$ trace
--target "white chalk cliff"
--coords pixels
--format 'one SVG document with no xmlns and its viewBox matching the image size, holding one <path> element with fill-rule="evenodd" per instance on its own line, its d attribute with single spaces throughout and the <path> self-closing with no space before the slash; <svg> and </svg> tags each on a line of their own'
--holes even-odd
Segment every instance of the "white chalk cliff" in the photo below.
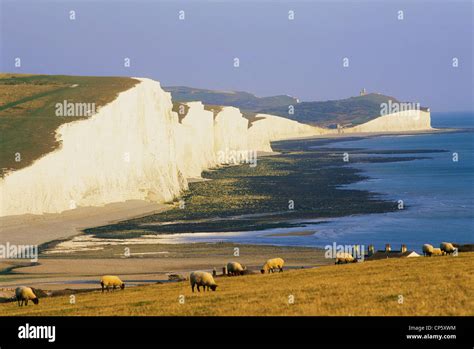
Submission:
<svg viewBox="0 0 474 349">
<path fill-rule="evenodd" d="M 306 125 L 284 118 L 260 113 L 251 126 L 236 107 L 224 107 L 215 117 L 211 111 L 206 111 L 201 102 L 187 102 L 189 109 L 180 124 L 178 116 L 172 109 L 171 95 L 163 90 L 158 82 L 148 79 L 139 79 L 140 83 L 130 89 L 119 94 L 115 100 L 102 108 L 89 119 L 63 124 L 56 132 L 61 147 L 37 160 L 30 166 L 8 174 L 0 182 L 0 216 L 27 214 L 57 213 L 82 206 L 100 206 L 110 203 L 137 199 L 162 203 L 176 199 L 188 186 L 188 178 L 200 177 L 202 171 L 220 165 L 219 152 L 240 151 L 272 151 L 270 141 L 335 133 L 333 131 Z M 384 116 L 343 132 L 367 132 L 400 131 L 404 128 L 417 130 L 429 128 L 429 114 L 421 114 L 421 121 L 396 118 L 390 120 Z"/>
<path fill-rule="evenodd" d="M 56 213 L 82 206 L 100 206 L 109 203 L 136 199 L 149 200 L 161 203 L 173 200 L 188 186 L 187 178 L 200 177 L 202 171 L 218 165 L 218 152 L 237 151 L 271 151 L 270 141 L 281 135 L 299 136 L 296 122 L 281 118 L 279 123 L 265 123 L 265 127 L 248 127 L 248 122 L 237 108 L 225 107 L 214 117 L 213 113 L 205 110 L 201 102 L 190 102 L 188 113 L 179 124 L 177 113 L 172 112 L 172 103 L 170 94 L 162 90 L 158 82 L 141 78 L 140 84 L 119 94 L 115 100 L 102 108 L 89 119 L 63 124 L 56 132 L 61 145 L 58 149 L 37 160 L 29 167 L 7 174 L 0 182 L 0 216 L 27 214 Z M 305 125 L 305 135 L 319 134 L 319 129 Z M 285 120 L 296 133 L 285 131 Z M 268 132 L 268 127 L 281 128 Z"/>
<path fill-rule="evenodd" d="M 249 147 L 252 149 L 257 149 L 270 152 L 272 151 L 269 141 L 274 141 L 294 138 L 307 137 L 326 134 L 328 130 L 321 128 L 315 127 L 277 116 L 265 114 L 257 114 L 258 120 L 252 124 L 249 130 Z"/>
<path fill-rule="evenodd" d="M 431 120 L 429 111 L 419 110 L 408 110 L 381 116 L 363 124 L 344 129 L 344 133 L 354 133 L 377 132 L 395 132 L 416 131 L 431 130 Z"/>
</svg>

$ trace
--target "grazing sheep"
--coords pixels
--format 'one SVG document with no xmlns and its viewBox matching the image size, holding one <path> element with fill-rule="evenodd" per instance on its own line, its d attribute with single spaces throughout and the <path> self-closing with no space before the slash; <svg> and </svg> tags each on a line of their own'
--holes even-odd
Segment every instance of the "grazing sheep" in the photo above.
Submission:
<svg viewBox="0 0 474 349">
<path fill-rule="evenodd" d="M 447 254 L 451 254 L 454 253 L 455 249 L 455 248 L 452 243 L 444 242 L 443 241 L 440 245 L 440 249 Z"/>
<path fill-rule="evenodd" d="M 439 248 L 433 248 L 432 254 L 430 255 L 435 256 L 441 256 L 445 254 L 446 253 Z"/>
<path fill-rule="evenodd" d="M 185 281 L 186 279 L 186 277 L 184 275 L 180 274 L 168 274 L 168 280 L 171 281 Z"/>
<path fill-rule="evenodd" d="M 261 270 L 261 273 L 264 274 L 265 272 L 272 273 L 276 270 L 274 269 L 279 269 L 279 272 L 283 272 L 283 270 L 284 260 L 281 258 L 276 258 L 272 259 L 269 259 L 263 266 Z"/>
<path fill-rule="evenodd" d="M 335 264 L 339 264 L 346 263 L 344 264 L 357 262 L 357 261 L 351 254 L 343 252 L 340 252 L 336 254 L 336 260 Z"/>
<path fill-rule="evenodd" d="M 204 291 L 206 291 L 206 286 L 208 290 L 210 289 L 214 292 L 218 286 L 215 282 L 213 277 L 210 273 L 201 271 L 195 271 L 190 274 L 190 280 L 192 291 L 193 293 L 194 291 L 194 287 L 197 286 L 197 291 L 200 292 L 200 287 L 202 286 Z"/>
<path fill-rule="evenodd" d="M 424 255 L 427 256 L 431 256 L 433 253 L 433 249 L 434 249 L 432 245 L 430 244 L 424 244 L 422 250 Z"/>
<path fill-rule="evenodd" d="M 23 306 L 23 304 L 28 305 L 28 300 L 32 300 L 34 304 L 38 305 L 39 301 L 39 300 L 34 291 L 31 287 L 22 286 L 17 288 L 16 287 L 15 293 L 16 299 L 18 303 L 18 306 Z"/>
<path fill-rule="evenodd" d="M 245 270 L 246 270 L 246 267 L 237 262 L 229 262 L 227 265 L 227 275 L 231 275 L 229 276 L 235 275 L 235 276 L 239 275 L 243 275 Z"/>
<path fill-rule="evenodd" d="M 105 288 L 108 292 L 110 287 L 114 288 L 112 289 L 114 290 L 118 287 L 119 287 L 123 290 L 125 287 L 125 283 L 122 282 L 120 278 L 116 276 L 106 275 L 101 278 L 101 283 L 102 291 L 103 293 Z"/>
</svg>

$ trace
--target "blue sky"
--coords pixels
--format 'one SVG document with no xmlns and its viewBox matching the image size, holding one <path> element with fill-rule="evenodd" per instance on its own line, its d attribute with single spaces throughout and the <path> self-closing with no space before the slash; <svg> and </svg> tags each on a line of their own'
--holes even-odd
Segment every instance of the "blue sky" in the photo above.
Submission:
<svg viewBox="0 0 474 349">
<path fill-rule="evenodd" d="M 1 0 L 0 70 L 6 72 L 82 75 L 115 75 L 151 77 L 166 85 L 182 85 L 222 90 L 244 90 L 260 96 L 288 94 L 304 100 L 322 100 L 343 98 L 356 95 L 363 86 L 370 92 L 380 92 L 408 101 L 417 101 L 435 111 L 473 110 L 473 6 L 471 1 L 314 1 L 110 1 L 43 1 Z M 22 59 L 22 68 L 13 67 L 16 56 Z M 125 68 L 122 61 L 126 57 L 131 58 L 131 68 Z M 69 10 L 76 10 L 76 21 L 69 20 Z M 288 10 L 295 10 L 295 20 L 288 21 Z M 459 58 L 459 68 L 452 68 L 452 57 Z M 184 10 L 186 19 L 181 22 L 178 18 L 179 10 Z M 397 20 L 398 10 L 404 10 L 404 21 Z M 343 57 L 349 57 L 349 68 L 343 68 Z M 234 57 L 240 58 L 240 68 L 233 67 Z"/>
</svg>

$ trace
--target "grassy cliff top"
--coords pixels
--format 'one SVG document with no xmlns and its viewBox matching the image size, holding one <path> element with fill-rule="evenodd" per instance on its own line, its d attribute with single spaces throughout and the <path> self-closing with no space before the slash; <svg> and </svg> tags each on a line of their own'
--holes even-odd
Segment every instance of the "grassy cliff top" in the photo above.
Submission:
<svg viewBox="0 0 474 349">
<path fill-rule="evenodd" d="M 87 116 L 56 116 L 56 104 L 66 102 L 79 103 L 95 103 L 95 107 L 99 108 L 114 100 L 119 93 L 132 87 L 139 81 L 126 77 L 100 77 L 49 75 L 13 74 L 0 73 L 0 130 L 1 134 L 0 143 L 0 177 L 10 170 L 17 170 L 27 166 L 44 155 L 58 148 L 60 144 L 55 137 L 55 131 L 60 125 L 89 117 Z"/>
</svg>

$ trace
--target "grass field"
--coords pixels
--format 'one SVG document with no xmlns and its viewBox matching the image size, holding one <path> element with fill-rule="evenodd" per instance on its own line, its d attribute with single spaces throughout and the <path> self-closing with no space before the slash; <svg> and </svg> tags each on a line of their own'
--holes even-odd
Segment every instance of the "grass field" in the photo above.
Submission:
<svg viewBox="0 0 474 349">
<path fill-rule="evenodd" d="M 344 315 L 383 315 L 474 315 L 474 280 L 473 275 L 474 253 L 462 253 L 457 257 L 446 257 L 393 259 L 353 264 L 324 266 L 319 268 L 290 271 L 273 274 L 217 278 L 218 288 L 216 292 L 192 293 L 188 282 L 153 285 L 133 288 L 102 294 L 98 292 L 76 295 L 76 304 L 71 304 L 68 296 L 41 299 L 40 304 L 21 308 L 14 303 L 0 304 L 0 316 L 17 315 L 87 315 L 137 315 L 141 316 L 160 315 L 220 316 L 229 315 Z"/>
<path fill-rule="evenodd" d="M 58 117 L 55 113 L 55 104 L 66 101 L 74 103 L 95 103 L 96 109 L 114 100 L 119 93 L 132 87 L 139 81 L 125 77 L 97 77 L 46 75 L 0 74 L 0 147 L 2 151 L 0 155 L 0 176 L 4 175 L 8 170 L 16 170 L 27 166 L 37 159 L 58 147 L 59 143 L 55 137 L 55 131 L 62 124 L 78 120 L 85 117 Z M 22 155 L 19 162 L 16 153 Z"/>
</svg>

